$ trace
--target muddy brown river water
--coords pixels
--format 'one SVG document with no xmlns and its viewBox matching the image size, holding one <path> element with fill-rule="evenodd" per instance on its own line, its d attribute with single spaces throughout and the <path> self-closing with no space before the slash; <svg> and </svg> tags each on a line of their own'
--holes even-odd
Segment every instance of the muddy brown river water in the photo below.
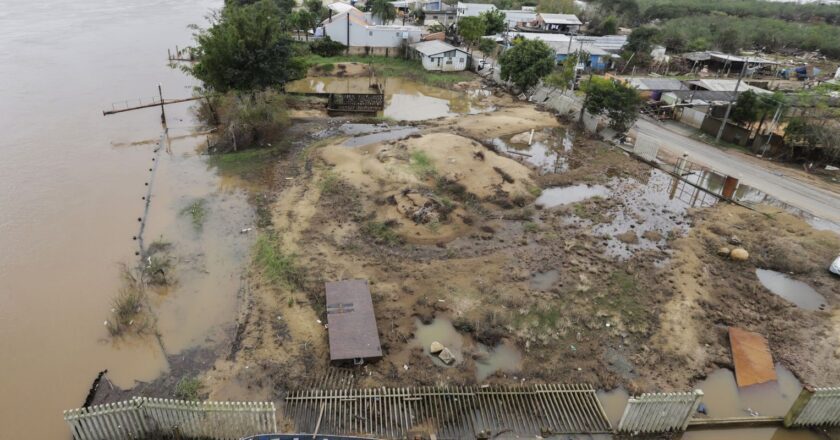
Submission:
<svg viewBox="0 0 840 440">
<path fill-rule="evenodd" d="M 136 233 L 155 143 L 161 133 L 157 109 L 103 117 L 101 111 L 115 101 L 153 96 L 160 82 L 167 97 L 188 97 L 192 83 L 185 75 L 166 66 L 166 49 L 189 44 L 192 35 L 186 24 L 201 23 L 208 9 L 221 6 L 221 0 L 118 0 L 42 1 L 10 0 L 0 6 L 0 110 L 3 132 L 0 142 L 0 350 L 0 438 L 69 438 L 69 433 L 61 417 L 61 410 L 80 406 L 96 373 L 106 368 L 116 385 L 131 386 L 135 380 L 151 380 L 168 368 L 165 355 L 155 340 L 110 342 L 103 321 L 108 317 L 111 299 L 119 286 L 118 263 L 133 263 L 136 245 L 131 238 Z M 249 215 L 243 191 L 224 182 L 194 150 L 203 140 L 188 136 L 173 142 L 171 154 L 163 154 L 156 177 L 146 236 L 149 242 L 161 235 L 173 242 L 176 258 L 183 261 L 177 288 L 156 298 L 161 332 L 169 355 L 203 342 L 224 330 L 239 284 L 237 267 L 249 245 L 234 231 Z M 189 234 L 189 222 L 177 213 L 194 198 L 207 198 L 210 213 L 201 236 Z M 173 136 L 189 135 L 194 127 L 186 104 L 166 108 Z"/>
</svg>

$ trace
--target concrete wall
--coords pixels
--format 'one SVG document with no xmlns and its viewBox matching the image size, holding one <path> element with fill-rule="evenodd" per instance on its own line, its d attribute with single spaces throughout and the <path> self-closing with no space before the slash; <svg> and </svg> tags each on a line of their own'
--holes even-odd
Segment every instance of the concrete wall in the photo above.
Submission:
<svg viewBox="0 0 840 440">
<path fill-rule="evenodd" d="M 681 123 L 700 129 L 706 116 L 705 112 L 691 108 L 683 108 L 682 113 L 679 119 Z"/>
<path fill-rule="evenodd" d="M 432 56 L 433 57 L 422 56 L 421 61 L 424 68 L 429 71 L 442 71 L 446 72 L 455 71 L 462 71 L 466 69 L 468 60 L 468 54 L 457 49 L 454 56 L 450 57 L 445 57 L 443 53 Z"/>
<path fill-rule="evenodd" d="M 728 123 L 722 134 L 721 139 L 727 142 L 743 146 L 747 146 L 751 134 L 750 130 Z M 701 126 L 701 130 L 709 135 L 716 136 L 722 123 L 722 120 L 710 117 L 706 117 Z"/>
</svg>

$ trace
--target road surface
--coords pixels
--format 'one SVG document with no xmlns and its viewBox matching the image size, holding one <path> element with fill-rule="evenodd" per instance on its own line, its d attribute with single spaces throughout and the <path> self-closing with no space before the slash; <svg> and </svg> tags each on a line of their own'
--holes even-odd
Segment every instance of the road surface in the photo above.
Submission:
<svg viewBox="0 0 840 440">
<path fill-rule="evenodd" d="M 641 118 L 634 125 L 640 136 L 645 136 L 656 141 L 660 148 L 678 156 L 687 153 L 690 161 L 706 166 L 724 174 L 738 178 L 743 183 L 749 185 L 789 205 L 826 220 L 840 224 L 840 194 L 817 187 L 788 176 L 777 174 L 759 164 L 755 164 L 726 151 L 690 138 L 678 130 L 662 124 Z"/>
</svg>

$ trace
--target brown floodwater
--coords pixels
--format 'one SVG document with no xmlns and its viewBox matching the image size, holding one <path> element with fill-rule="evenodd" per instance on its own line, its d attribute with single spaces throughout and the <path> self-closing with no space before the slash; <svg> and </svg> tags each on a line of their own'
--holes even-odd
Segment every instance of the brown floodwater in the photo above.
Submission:
<svg viewBox="0 0 840 440">
<path fill-rule="evenodd" d="M 413 121 L 430 119 L 461 114 L 473 114 L 493 110 L 492 106 L 482 103 L 483 94 L 476 92 L 469 94 L 464 92 L 444 89 L 401 78 L 384 78 L 385 107 L 382 115 L 397 120 Z M 369 79 L 365 77 L 342 78 L 336 77 L 309 77 L 286 84 L 287 92 L 308 93 L 370 93 Z"/>
<path fill-rule="evenodd" d="M 0 438 L 66 438 L 70 435 L 61 417 L 61 410 L 80 406 L 96 373 L 106 368 L 113 383 L 129 388 L 136 380 L 151 380 L 168 369 L 165 353 L 154 339 L 110 341 L 103 323 L 111 308 L 110 300 L 119 287 L 118 263 L 135 263 L 136 235 L 155 142 L 160 134 L 159 111 L 146 110 L 105 117 L 100 112 L 113 102 L 154 96 L 160 82 L 167 97 L 187 97 L 193 84 L 182 72 L 166 67 L 166 49 L 190 43 L 189 23 L 201 23 L 208 10 L 221 6 L 221 0 L 119 0 L 41 1 L 11 0 L 0 8 L 0 112 L 3 116 L 3 135 L 0 139 L 0 369 Z M 153 200 L 146 230 L 147 243 L 161 236 L 172 242 L 178 284 L 169 291 L 152 296 L 167 354 L 219 339 L 234 317 L 239 278 L 237 266 L 246 256 L 250 235 L 237 233 L 252 220 L 244 192 L 218 175 L 195 150 L 204 140 L 190 135 L 195 125 L 185 104 L 166 108 L 173 140 L 171 153 L 162 153 L 153 188 Z M 185 205 L 198 198 L 206 199 L 208 213 L 202 232 L 194 233 L 189 219 L 178 214 Z"/>
</svg>

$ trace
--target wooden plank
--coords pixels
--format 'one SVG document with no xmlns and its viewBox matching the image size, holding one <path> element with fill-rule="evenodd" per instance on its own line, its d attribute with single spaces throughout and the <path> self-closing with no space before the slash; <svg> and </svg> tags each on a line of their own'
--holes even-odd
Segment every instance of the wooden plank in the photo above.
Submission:
<svg viewBox="0 0 840 440">
<path fill-rule="evenodd" d="M 751 332 L 735 327 L 729 327 L 729 334 L 735 370 L 736 380 L 739 387 L 744 387 L 773 381 L 777 379 L 772 357 L 767 340 L 758 333 Z"/>
</svg>

